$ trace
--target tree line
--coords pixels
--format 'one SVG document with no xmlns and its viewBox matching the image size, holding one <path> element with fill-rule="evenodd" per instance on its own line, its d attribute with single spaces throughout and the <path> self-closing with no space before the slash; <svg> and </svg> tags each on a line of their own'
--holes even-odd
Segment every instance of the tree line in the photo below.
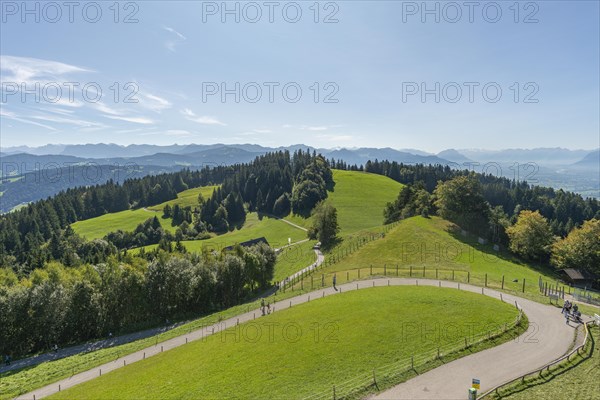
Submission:
<svg viewBox="0 0 600 400">
<path fill-rule="evenodd" d="M 37 269 L 24 279 L 20 279 L 10 269 L 0 269 L 0 354 L 9 354 L 16 357 L 48 349 L 55 345 L 61 346 L 107 336 L 146 328 L 174 320 L 212 312 L 239 304 L 255 292 L 266 288 L 272 280 L 276 256 L 273 250 L 264 243 L 247 248 L 237 247 L 230 253 L 181 254 L 169 255 L 163 252 L 151 262 L 131 254 L 120 261 L 113 256 L 103 263 L 82 265 L 70 269 L 57 262 L 49 262 L 44 269 Z"/>
</svg>

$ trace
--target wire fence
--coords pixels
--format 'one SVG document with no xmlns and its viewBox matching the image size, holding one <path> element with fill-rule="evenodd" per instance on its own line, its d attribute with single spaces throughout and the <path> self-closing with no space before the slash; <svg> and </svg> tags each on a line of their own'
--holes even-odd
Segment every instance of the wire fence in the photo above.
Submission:
<svg viewBox="0 0 600 400">
<path fill-rule="evenodd" d="M 574 299 L 578 301 L 600 306 L 600 293 L 594 291 L 587 288 L 582 289 L 578 288 L 575 288 L 573 294 Z"/>
<path fill-rule="evenodd" d="M 342 382 L 335 382 L 330 389 L 323 390 L 306 397 L 305 400 L 331 399 L 335 400 L 356 397 L 361 393 L 371 390 L 377 390 L 397 384 L 407 378 L 409 374 L 425 367 L 430 364 L 481 343 L 495 338 L 520 325 L 522 320 L 523 314 L 519 306 L 514 304 L 520 312 L 513 322 L 501 325 L 491 330 L 447 344 L 393 363 L 380 366 Z"/>
<path fill-rule="evenodd" d="M 498 274 L 478 273 L 460 269 L 445 269 L 408 265 L 401 266 L 397 264 L 370 265 L 366 267 L 348 269 L 341 271 L 326 271 L 327 266 L 323 264 L 318 267 L 297 276 L 285 286 L 281 288 L 282 292 L 300 290 L 313 290 L 332 285 L 334 276 L 337 285 L 373 277 L 382 277 L 419 278 L 451 281 L 469 284 L 495 289 L 505 290 L 520 293 L 526 292 L 539 294 L 538 284 L 524 278 L 510 279 L 503 275 Z M 547 285 L 547 293 L 553 291 L 558 293 L 560 287 Z"/>
</svg>

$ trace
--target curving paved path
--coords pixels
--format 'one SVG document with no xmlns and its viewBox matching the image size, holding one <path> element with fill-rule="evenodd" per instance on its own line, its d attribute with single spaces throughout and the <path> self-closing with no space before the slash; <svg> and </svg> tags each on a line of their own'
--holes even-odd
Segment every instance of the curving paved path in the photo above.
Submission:
<svg viewBox="0 0 600 400">
<path fill-rule="evenodd" d="M 514 296 L 502 293 L 504 301 L 514 305 L 515 300 L 528 316 L 531 325 L 527 332 L 515 340 L 487 350 L 465 357 L 442 366 L 408 381 L 378 395 L 377 399 L 465 399 L 473 377 L 480 378 L 482 392 L 489 388 L 537 368 L 563 355 L 572 343 L 574 326 L 566 325 L 564 319 L 557 308 L 541 304 Z M 169 340 L 117 359 L 113 361 L 18 397 L 20 399 L 39 399 L 76 385 L 93 379 L 108 372 L 176 347 L 184 345 L 189 341 L 198 340 L 240 323 L 247 322 L 260 317 L 261 311 L 257 309 L 221 322 Z M 456 282 L 421 279 L 391 278 L 376 278 L 338 285 L 338 292 L 331 287 L 325 288 L 274 303 L 273 310 L 277 312 L 314 299 L 354 290 L 369 288 L 376 286 L 421 285 L 457 288 Z M 460 289 L 481 294 L 482 287 L 460 284 Z M 483 294 L 500 299 L 500 293 L 492 290 L 485 289 Z"/>
<path fill-rule="evenodd" d="M 458 359 L 407 381 L 377 395 L 374 399 L 466 399 L 473 378 L 479 378 L 482 386 L 478 393 L 483 393 L 497 385 L 518 377 L 562 356 L 568 351 L 573 340 L 576 327 L 574 323 L 566 324 L 566 320 L 557 308 L 514 296 L 502 293 L 504 301 L 517 302 L 529 319 L 529 329 L 522 335 L 516 339 L 495 347 Z M 485 289 L 485 295 L 499 297 L 501 293 Z"/>
</svg>

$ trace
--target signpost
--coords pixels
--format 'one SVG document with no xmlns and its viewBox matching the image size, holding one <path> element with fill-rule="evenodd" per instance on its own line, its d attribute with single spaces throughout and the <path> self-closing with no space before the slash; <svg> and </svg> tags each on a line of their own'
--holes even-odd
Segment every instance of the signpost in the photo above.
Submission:
<svg viewBox="0 0 600 400">
<path fill-rule="evenodd" d="M 468 399 L 471 400 L 477 400 L 477 392 L 480 388 L 480 380 L 476 378 L 473 378 L 472 381 L 472 386 L 473 387 L 469 388 L 469 393 Z"/>
</svg>

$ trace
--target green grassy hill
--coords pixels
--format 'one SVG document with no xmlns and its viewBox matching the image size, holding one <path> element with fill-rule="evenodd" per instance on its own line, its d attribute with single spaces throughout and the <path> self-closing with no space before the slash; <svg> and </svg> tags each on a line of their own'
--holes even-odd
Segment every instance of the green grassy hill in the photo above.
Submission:
<svg viewBox="0 0 600 400">
<path fill-rule="evenodd" d="M 391 179 L 380 175 L 356 171 L 333 170 L 333 176 L 335 183 L 334 190 L 329 192 L 327 200 L 337 208 L 338 214 L 338 222 L 341 228 L 340 237 L 367 228 L 383 225 L 383 211 L 386 204 L 396 199 L 403 185 Z M 310 219 L 305 219 L 298 216 L 290 216 L 285 218 L 305 228 L 310 226 Z"/>
<path fill-rule="evenodd" d="M 275 398 L 298 399 L 323 391 L 331 390 L 331 385 L 359 376 L 370 379 L 373 369 L 426 352 L 435 351 L 438 346 L 463 340 L 471 328 L 474 334 L 484 333 L 490 326 L 513 322 L 517 312 L 513 306 L 485 296 L 451 289 L 416 287 L 380 287 L 344 293 L 296 306 L 239 326 L 209 337 L 204 341 L 197 341 L 128 366 L 52 396 L 56 399 L 104 399 L 125 398 L 148 399 L 245 398 Z M 451 323 L 460 327 L 439 335 L 441 339 L 424 339 L 419 329 L 399 329 L 403 324 L 415 321 L 414 309 L 427 318 L 423 320 L 431 331 Z"/>
<path fill-rule="evenodd" d="M 333 174 L 335 183 L 334 191 L 329 193 L 328 200 L 338 209 L 338 222 L 341 228 L 341 235 L 383 224 L 383 211 L 386 203 L 395 200 L 402 186 L 403 185 L 389 178 L 379 175 L 361 172 L 334 170 Z"/>
<path fill-rule="evenodd" d="M 210 198 L 213 192 L 218 186 L 205 186 L 203 187 L 195 188 L 186 190 L 177 194 L 177 198 L 154 206 L 147 207 L 147 209 L 155 211 L 162 211 L 165 205 L 168 204 L 171 206 L 177 204 L 182 207 L 187 207 L 189 206 L 193 208 L 198 205 L 198 195 L 202 194 L 205 199 Z"/>
<path fill-rule="evenodd" d="M 418 216 L 402 221 L 383 238 L 370 242 L 351 254 L 344 257 L 338 262 L 327 267 L 325 271 L 330 272 L 362 269 L 365 277 L 372 264 L 377 274 L 382 272 L 385 264 L 387 274 L 394 275 L 397 264 L 401 275 L 408 275 L 411 266 L 415 277 L 423 276 L 423 266 L 426 270 L 426 278 L 436 278 L 435 269 L 439 270 L 438 279 L 451 279 L 453 269 L 455 273 L 455 278 L 466 281 L 468 272 L 472 283 L 485 285 L 485 274 L 488 274 L 488 284 L 496 286 L 501 285 L 502 276 L 505 276 L 505 289 L 521 290 L 523 279 L 526 279 L 526 290 L 537 293 L 539 275 L 552 279 L 546 272 L 538 270 L 505 252 L 495 252 L 490 244 L 482 245 L 477 242 L 477 238 L 470 235 L 464 237 L 455 225 L 438 217 L 426 218 Z"/>
<path fill-rule="evenodd" d="M 171 226 L 171 219 L 162 219 L 162 212 L 153 211 L 145 209 L 137 209 L 135 210 L 127 210 L 115 213 L 111 213 L 85 220 L 76 222 L 71 225 L 75 232 L 89 240 L 103 237 L 110 232 L 119 230 L 128 231 L 133 231 L 141 223 L 150 218 L 157 216 L 159 219 L 163 228 L 174 233 L 176 228 Z"/>
</svg>

